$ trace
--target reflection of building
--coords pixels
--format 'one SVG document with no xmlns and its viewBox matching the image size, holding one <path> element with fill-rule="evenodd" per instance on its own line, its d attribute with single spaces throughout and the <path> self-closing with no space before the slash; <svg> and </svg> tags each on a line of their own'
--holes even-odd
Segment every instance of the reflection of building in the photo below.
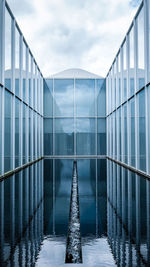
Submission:
<svg viewBox="0 0 150 267">
<path fill-rule="evenodd" d="M 107 156 L 112 159 L 150 174 L 150 112 L 149 108 L 150 94 L 149 86 L 150 78 L 149 72 L 150 67 L 149 60 L 150 50 L 149 29 L 150 21 L 148 11 L 150 10 L 149 1 L 145 0 L 141 4 L 138 12 L 121 46 L 105 80 L 99 76 L 80 69 L 70 69 L 56 74 L 50 78 L 44 79 L 38 66 L 10 10 L 6 1 L 1 0 L 0 7 L 0 84 L 0 174 L 4 173 L 45 156 L 72 156 L 77 155 L 82 156 Z M 106 149 L 106 131 L 107 133 L 107 152 Z"/>
<path fill-rule="evenodd" d="M 81 226 L 83 235 L 91 233 L 98 235 L 107 234 L 114 257 L 117 263 L 122 266 L 128 265 L 141 266 L 150 262 L 150 183 L 139 176 L 141 174 L 150 177 L 150 30 L 150 1 L 144 0 L 141 4 L 139 9 L 108 73 L 105 80 L 99 76 L 80 69 L 70 69 L 44 79 L 36 62 L 5 0 L 0 0 L 0 215 L 0 262 L 15 264 L 22 267 L 25 256 L 27 264 L 34 265 L 39 249 L 39 245 L 43 237 L 43 233 L 62 233 L 61 225 L 64 225 L 64 231 L 67 232 L 67 213 L 68 209 L 73 157 L 78 156 L 78 169 L 81 175 L 79 182 L 81 208 Z M 43 162 L 35 162 L 44 157 L 44 192 L 43 189 Z M 14 175 L 15 172 L 31 164 L 30 167 Z M 44 213 L 45 219 L 44 232 L 42 217 Z M 47 201 L 42 203 L 44 193 Z M 24 240 L 21 244 L 22 234 L 24 232 Z M 107 190 L 107 209 L 106 206 L 106 186 Z M 11 175 L 11 179 L 2 179 Z M 12 262 L 10 254 L 15 256 Z M 107 211 L 107 225 L 106 222 L 106 209 Z M 51 155 L 52 159 L 48 159 Z"/>
</svg>

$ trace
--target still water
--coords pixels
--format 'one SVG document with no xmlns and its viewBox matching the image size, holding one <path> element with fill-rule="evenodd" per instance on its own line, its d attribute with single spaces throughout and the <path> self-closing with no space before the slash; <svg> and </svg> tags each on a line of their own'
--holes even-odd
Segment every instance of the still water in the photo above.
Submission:
<svg viewBox="0 0 150 267">
<path fill-rule="evenodd" d="M 77 159 L 78 184 L 81 240 L 82 250 L 82 264 L 78 264 L 78 266 L 96 267 L 101 266 L 150 266 L 150 182 L 147 180 L 105 159 Z M 0 266 L 50 266 L 54 267 L 61 266 L 66 266 L 65 262 L 66 252 L 66 243 L 68 231 L 69 216 L 73 166 L 73 159 L 46 159 L 33 165 L 5 180 L 0 182 Z M 67 264 L 67 266 L 74 266 L 74 264 Z"/>
</svg>

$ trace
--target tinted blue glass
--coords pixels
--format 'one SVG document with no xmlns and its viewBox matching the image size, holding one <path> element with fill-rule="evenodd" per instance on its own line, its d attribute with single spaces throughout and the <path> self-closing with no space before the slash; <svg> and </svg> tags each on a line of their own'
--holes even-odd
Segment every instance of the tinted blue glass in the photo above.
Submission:
<svg viewBox="0 0 150 267">
<path fill-rule="evenodd" d="M 145 84 L 145 74 L 144 57 L 144 50 L 145 52 L 144 45 L 144 9 L 143 6 L 137 18 L 138 41 L 138 68 L 137 72 L 138 80 L 138 88 L 136 89 L 141 89 Z"/>
<path fill-rule="evenodd" d="M 97 79 L 96 81 L 97 95 L 98 95 L 97 100 L 97 116 L 105 116 L 106 114 L 106 80 L 101 79 Z"/>
<path fill-rule="evenodd" d="M 114 80 L 114 110 L 116 107 L 116 77 Z"/>
<path fill-rule="evenodd" d="M 134 78 L 130 78 L 130 95 L 131 97 L 134 93 Z"/>
<path fill-rule="evenodd" d="M 121 146 L 122 142 L 121 141 L 122 133 L 121 128 L 122 130 L 121 121 L 121 108 L 119 108 L 119 145 L 120 149 L 119 154 L 119 159 L 121 160 L 122 149 Z"/>
<path fill-rule="evenodd" d="M 150 148 L 150 85 L 148 88 L 148 145 Z M 150 165 L 150 150 L 149 148 L 149 153 L 148 157 L 149 167 Z M 150 167 L 149 169 L 149 174 L 150 172 Z"/>
<path fill-rule="evenodd" d="M 16 97 L 15 102 L 15 167 L 18 167 L 19 165 L 19 130 L 20 114 L 20 102 Z"/>
<path fill-rule="evenodd" d="M 128 148 L 127 141 L 127 105 L 126 104 L 123 106 L 124 110 L 124 161 L 126 164 L 128 159 L 128 155 L 127 146 Z"/>
<path fill-rule="evenodd" d="M 96 151 L 95 146 L 96 148 L 95 139 L 95 132 L 96 128 L 95 123 L 95 119 L 92 119 L 86 118 L 84 119 L 77 119 L 76 122 L 76 130 L 77 148 L 76 146 L 77 155 L 95 155 Z"/>
<path fill-rule="evenodd" d="M 54 97 L 55 101 L 54 108 L 54 115 L 57 116 L 68 116 L 72 117 L 74 113 L 74 80 L 72 79 L 55 79 L 54 82 Z"/>
<path fill-rule="evenodd" d="M 23 165 L 26 161 L 25 159 L 26 153 L 26 106 L 27 105 L 23 104 Z"/>
<path fill-rule="evenodd" d="M 128 79 L 124 78 L 124 101 L 126 101 L 127 95 L 127 80 Z"/>
<path fill-rule="evenodd" d="M 76 115 L 79 116 L 94 116 L 95 114 L 95 80 L 93 79 L 76 79 L 75 82 L 75 97 L 76 111 Z"/>
<path fill-rule="evenodd" d="M 31 158 L 32 154 L 31 156 L 32 150 L 31 151 L 32 138 L 31 132 L 32 126 L 32 118 L 31 120 L 32 116 L 32 112 L 33 112 L 30 108 L 29 111 L 29 160 L 31 161 L 32 156 Z"/>
<path fill-rule="evenodd" d="M 52 155 L 53 153 L 53 120 L 51 119 L 44 119 L 44 155 Z"/>
<path fill-rule="evenodd" d="M 55 119 L 54 123 L 55 127 L 55 155 L 73 155 L 74 153 L 74 120 L 72 119 Z"/>
<path fill-rule="evenodd" d="M 35 110 L 35 79 L 33 79 L 33 107 Z"/>
<path fill-rule="evenodd" d="M 130 123 L 131 127 L 131 132 L 130 136 L 131 140 L 131 165 L 134 166 L 135 166 L 135 101 L 133 98 L 130 102 L 131 115 L 131 119 Z"/>
<path fill-rule="evenodd" d="M 143 90 L 139 93 L 138 97 L 139 103 L 139 165 L 140 169 L 145 171 L 146 169 L 146 133 L 145 116 L 145 90 Z"/>
<path fill-rule="evenodd" d="M 11 110 L 12 98 L 11 94 L 7 91 L 5 91 L 5 112 L 4 116 L 5 120 L 4 123 L 5 127 L 4 131 L 5 135 L 4 142 L 4 168 L 5 172 L 9 171 L 11 168 L 11 132 L 12 134 L 11 125 L 11 121 L 12 117 Z"/>
<path fill-rule="evenodd" d="M 31 79 L 29 79 L 29 104 L 31 107 Z"/>
<path fill-rule="evenodd" d="M 15 93 L 19 98 L 19 79 L 15 79 Z"/>
<path fill-rule="evenodd" d="M 49 117 L 53 116 L 53 99 L 52 95 L 53 91 L 53 80 L 51 79 L 47 80 L 45 80 L 44 83 L 44 115 L 45 117 Z"/>
<path fill-rule="evenodd" d="M 23 101 L 26 101 L 26 79 L 23 79 Z"/>
<path fill-rule="evenodd" d="M 4 54 L 5 58 L 5 67 L 4 71 L 5 71 L 4 75 L 5 79 L 5 87 L 7 87 L 10 91 L 11 89 L 11 43 L 12 45 L 11 36 L 11 18 L 10 13 L 9 13 L 7 8 L 5 6 L 5 56 Z"/>
<path fill-rule="evenodd" d="M 118 91 L 119 97 L 118 95 L 119 101 L 119 106 L 121 103 L 121 79 L 119 77 L 119 93 Z"/>
<path fill-rule="evenodd" d="M 2 130 L 1 132 L 2 128 L 2 111 L 0 107 L 0 159 L 1 158 L 2 160 L 2 143 L 1 139 L 2 135 Z M 2 106 L 2 88 L 0 85 L 0 106 L 1 108 Z M 1 174 L 1 162 L 0 164 L 0 176 Z"/>
<path fill-rule="evenodd" d="M 97 151 L 98 155 L 106 155 L 106 119 L 99 119 L 97 120 L 98 126 L 97 141 Z"/>
</svg>

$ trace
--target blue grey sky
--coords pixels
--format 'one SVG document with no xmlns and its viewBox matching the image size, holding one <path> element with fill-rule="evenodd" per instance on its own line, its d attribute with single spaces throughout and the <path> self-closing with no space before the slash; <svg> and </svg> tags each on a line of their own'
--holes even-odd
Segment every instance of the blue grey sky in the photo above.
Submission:
<svg viewBox="0 0 150 267">
<path fill-rule="evenodd" d="M 113 60 L 125 35 L 136 12 L 141 0 L 73 0 L 11 0 L 7 0 L 29 45 L 44 76 L 48 77 L 50 75 L 69 68 L 81 68 L 105 77 Z"/>
</svg>

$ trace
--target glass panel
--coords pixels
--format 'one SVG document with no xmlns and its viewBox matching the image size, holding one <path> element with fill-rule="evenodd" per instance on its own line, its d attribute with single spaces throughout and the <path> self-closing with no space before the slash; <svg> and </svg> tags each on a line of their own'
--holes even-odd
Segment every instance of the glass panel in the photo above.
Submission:
<svg viewBox="0 0 150 267">
<path fill-rule="evenodd" d="M 138 68 L 137 72 L 138 78 L 138 88 L 136 89 L 141 89 L 145 84 L 145 77 L 144 60 L 144 9 L 142 8 L 139 15 L 138 16 L 137 20 L 138 32 Z"/>
<path fill-rule="evenodd" d="M 145 126 L 146 128 L 145 121 L 145 90 L 143 90 L 139 93 L 138 98 L 139 116 L 139 168 L 144 171 L 146 170 L 146 131 Z"/>
<path fill-rule="evenodd" d="M 84 119 L 77 119 L 76 122 L 76 130 L 77 148 L 76 146 L 77 151 L 77 155 L 95 155 L 96 151 L 95 146 L 96 146 L 95 141 L 95 119 L 92 119 L 86 118 Z"/>
<path fill-rule="evenodd" d="M 129 34 L 129 56 L 130 54 L 129 61 L 129 80 L 130 84 L 129 91 L 129 96 L 132 96 L 134 93 L 134 28 L 132 27 Z"/>
<path fill-rule="evenodd" d="M 29 106 L 31 106 L 31 79 L 28 80 L 29 84 Z"/>
<path fill-rule="evenodd" d="M 122 49 L 123 55 L 123 89 L 124 87 L 123 92 L 123 101 L 126 101 L 127 97 L 127 50 L 126 52 L 127 48 L 127 45 L 126 40 L 125 42 Z"/>
<path fill-rule="evenodd" d="M 126 103 L 123 107 L 124 111 L 124 145 L 123 143 L 124 147 L 124 162 L 127 163 L 128 157 L 128 152 L 127 147 L 128 149 L 127 136 L 127 105 Z"/>
<path fill-rule="evenodd" d="M 148 145 L 150 149 L 150 85 L 148 88 L 148 115 L 147 113 L 148 117 Z M 148 161 L 149 169 L 149 174 L 150 172 L 150 150 L 149 148 L 149 153 L 148 157 L 149 157 Z"/>
<path fill-rule="evenodd" d="M 72 119 L 55 119 L 54 126 L 55 124 L 55 155 L 73 155 L 74 153 L 74 120 Z"/>
<path fill-rule="evenodd" d="M 18 167 L 19 165 L 19 129 L 20 113 L 20 102 L 16 97 L 15 99 L 15 167 Z"/>
<path fill-rule="evenodd" d="M 97 109 L 97 115 L 100 116 L 106 116 L 106 81 L 102 79 L 98 79 L 96 81 L 97 95 L 98 95 L 97 100 L 98 102 L 97 107 L 98 111 Z"/>
<path fill-rule="evenodd" d="M 33 109 L 35 109 L 35 79 L 33 79 Z"/>
<path fill-rule="evenodd" d="M 44 115 L 45 117 L 49 117 L 53 116 L 53 95 L 52 97 L 53 91 L 53 80 L 51 79 L 44 81 Z"/>
<path fill-rule="evenodd" d="M 1 132 L 2 128 L 2 112 L 1 108 L 0 109 L 0 158 L 1 159 L 2 159 L 2 139 L 1 141 L 2 135 L 1 137 L 2 131 Z M 0 107 L 3 105 L 2 104 L 2 88 L 0 85 Z M 0 160 L 0 176 L 1 174 L 1 170 L 2 172 L 1 166 L 2 168 L 1 163 L 1 161 L 2 160 Z"/>
<path fill-rule="evenodd" d="M 23 104 L 23 165 L 25 163 L 26 149 L 26 106 L 27 105 Z"/>
<path fill-rule="evenodd" d="M 73 116 L 74 112 L 74 80 L 72 79 L 63 79 L 57 80 L 58 79 L 54 80 L 54 97 L 55 101 L 54 106 L 54 115 L 57 116 Z"/>
<path fill-rule="evenodd" d="M 53 153 L 53 120 L 51 119 L 44 119 L 44 155 L 52 155 Z"/>
<path fill-rule="evenodd" d="M 31 129 L 32 125 L 31 126 L 32 120 L 31 121 L 32 116 L 32 111 L 33 110 L 29 109 L 29 160 L 31 161 L 32 156 L 31 153 L 31 143 L 32 141 L 31 136 L 32 138 L 31 133 L 31 131 L 32 127 Z"/>
<path fill-rule="evenodd" d="M 97 141 L 97 151 L 98 155 L 106 155 L 106 119 L 99 119 L 97 120 L 98 126 Z"/>
<path fill-rule="evenodd" d="M 76 90 L 75 94 L 76 94 L 75 98 L 76 106 L 76 115 L 81 117 L 82 116 L 95 116 L 95 80 L 93 79 L 76 79 L 75 82 L 75 86 Z"/>
<path fill-rule="evenodd" d="M 12 98 L 11 94 L 7 91 L 5 89 L 5 110 L 4 119 L 5 117 L 4 126 L 4 137 L 5 135 L 4 142 L 4 171 L 6 172 L 10 170 L 11 168 L 11 131 L 11 115 L 12 117 L 11 108 Z"/>
<path fill-rule="evenodd" d="M 22 58 L 23 62 L 23 70 L 26 71 L 26 45 L 23 41 L 23 60 Z M 24 72 L 23 71 L 23 73 L 24 73 Z"/>
<path fill-rule="evenodd" d="M 19 70 L 20 66 L 20 36 L 19 32 L 17 28 L 15 28 L 15 93 L 19 98 L 19 84 L 20 74 Z"/>
<path fill-rule="evenodd" d="M 130 120 L 131 134 L 130 132 L 131 144 L 131 165 L 134 166 L 135 166 L 135 99 L 133 98 L 130 102 L 131 117 Z"/>
<path fill-rule="evenodd" d="M 119 145 L 120 149 L 119 154 L 119 160 L 121 161 L 122 150 L 121 143 L 122 143 L 121 140 L 122 133 L 121 128 L 122 130 L 121 121 L 121 108 L 119 108 Z"/>
<path fill-rule="evenodd" d="M 11 68 L 11 17 L 6 7 L 5 10 L 5 87 L 7 87 L 10 91 L 11 89 L 11 76 L 12 75 Z"/>
</svg>

